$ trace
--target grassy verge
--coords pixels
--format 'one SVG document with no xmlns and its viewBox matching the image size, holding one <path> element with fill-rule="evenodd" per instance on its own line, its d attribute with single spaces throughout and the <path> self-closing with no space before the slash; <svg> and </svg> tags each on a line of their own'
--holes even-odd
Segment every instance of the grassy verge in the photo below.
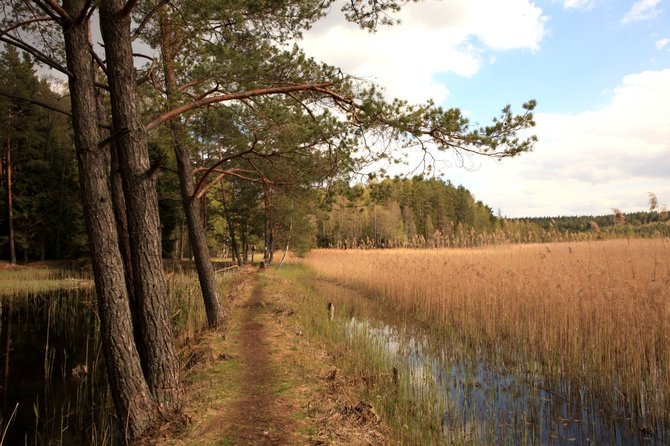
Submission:
<svg viewBox="0 0 670 446">
<path fill-rule="evenodd" d="M 361 392 L 361 381 L 351 379 L 334 365 L 331 355 L 324 351 L 322 342 L 303 324 L 308 315 L 303 304 L 295 299 L 293 279 L 271 270 L 263 274 L 241 273 L 243 280 L 234 296 L 229 325 L 224 338 L 220 333 L 206 332 L 195 336 L 182 352 L 186 368 L 187 392 L 186 412 L 192 423 L 176 438 L 161 438 L 159 444 L 174 445 L 328 444 L 337 445 L 388 445 L 385 427 L 375 412 L 377 401 L 366 402 L 368 397 Z M 259 340 L 254 347 L 253 336 Z"/>
<path fill-rule="evenodd" d="M 410 370 L 381 344 L 372 342 L 365 332 L 352 329 L 349 315 L 353 313 L 352 299 L 358 299 L 357 311 L 360 315 L 360 296 L 356 298 L 341 287 L 320 286 L 312 269 L 299 265 L 290 265 L 279 272 L 275 286 L 286 291 L 296 307 L 296 313 L 308 337 L 323 347 L 333 359 L 343 378 L 361 393 L 363 400 L 371 404 L 368 410 L 377 411 L 393 431 L 393 436 L 398 444 L 465 444 L 469 443 L 469 435 L 459 427 L 443 430 L 441 420 L 443 411 L 430 389 L 431 381 L 427 376 L 418 376 L 415 371 Z M 332 322 L 328 316 L 327 302 L 334 303 L 337 310 Z M 374 300 L 368 300 L 370 314 L 381 310 Z M 417 392 L 417 386 L 424 386 L 422 392 Z"/>
</svg>

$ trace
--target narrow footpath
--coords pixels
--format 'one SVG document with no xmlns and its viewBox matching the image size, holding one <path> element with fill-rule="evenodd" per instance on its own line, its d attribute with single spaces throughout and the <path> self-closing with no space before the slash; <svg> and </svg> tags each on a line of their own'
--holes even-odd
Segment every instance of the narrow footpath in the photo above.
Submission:
<svg viewBox="0 0 670 446">
<path fill-rule="evenodd" d="M 304 335 L 293 304 L 273 271 L 260 272 L 248 270 L 238 273 L 244 275 L 241 286 L 226 297 L 232 304 L 229 328 L 224 336 L 219 332 L 207 332 L 199 336 L 181 354 L 188 359 L 185 373 L 187 400 L 185 413 L 190 420 L 188 428 L 175 436 L 166 432 L 155 444 L 180 446 L 191 445 L 253 446 L 264 445 L 388 445 L 385 427 L 378 422 L 363 421 L 351 410 L 359 402 L 355 392 L 340 375 L 327 354 Z"/>
<path fill-rule="evenodd" d="M 239 331 L 240 357 L 241 367 L 239 381 L 244 391 L 240 399 L 233 403 L 229 427 L 226 433 L 227 437 L 235 440 L 235 444 L 261 445 L 295 444 L 296 440 L 291 433 L 295 430 L 295 424 L 288 416 L 297 410 L 282 394 L 276 392 L 277 375 L 276 352 L 272 341 L 268 339 L 266 309 L 267 303 L 263 301 L 262 285 L 257 281 L 253 288 L 250 298 L 242 305 L 241 326 Z"/>
</svg>

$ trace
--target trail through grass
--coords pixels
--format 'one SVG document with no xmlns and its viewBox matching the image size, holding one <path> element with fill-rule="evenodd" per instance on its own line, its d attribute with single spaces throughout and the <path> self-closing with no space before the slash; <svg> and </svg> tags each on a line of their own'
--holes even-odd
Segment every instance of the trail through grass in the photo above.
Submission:
<svg viewBox="0 0 670 446">
<path fill-rule="evenodd" d="M 225 336 L 218 332 L 206 332 L 196 336 L 186 345 L 182 354 L 189 369 L 186 374 L 188 402 L 186 410 L 192 424 L 177 438 L 161 438 L 158 443 L 169 445 L 299 445 L 330 444 L 349 445 L 388 444 L 379 420 L 362 419 L 354 409 L 361 401 L 343 380 L 329 377 L 334 369 L 331 357 L 307 334 L 299 315 L 302 307 L 293 299 L 284 282 L 273 270 L 260 274 L 242 271 L 245 278 L 234 298 L 229 328 Z"/>
</svg>

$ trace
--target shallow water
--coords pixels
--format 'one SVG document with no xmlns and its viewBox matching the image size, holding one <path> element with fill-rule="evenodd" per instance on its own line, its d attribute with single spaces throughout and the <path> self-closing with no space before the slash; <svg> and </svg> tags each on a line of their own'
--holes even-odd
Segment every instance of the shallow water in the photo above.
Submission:
<svg viewBox="0 0 670 446">
<path fill-rule="evenodd" d="M 346 323 L 350 336 L 361 336 L 384 351 L 391 367 L 396 366 L 406 374 L 415 397 L 435 401 L 436 413 L 442 413 L 441 423 L 446 439 L 451 430 L 458 430 L 475 443 L 485 444 L 600 445 L 665 445 L 670 441 L 668 426 L 624 415 L 621 409 L 608 408 L 597 395 L 590 394 L 584 386 L 576 385 L 567 380 L 552 381 L 535 372 L 507 370 L 502 366 L 495 366 L 480 358 L 475 359 L 452 353 L 448 348 L 437 345 L 426 335 L 368 319 L 350 318 Z"/>
<path fill-rule="evenodd" d="M 92 444 L 92 439 L 109 436 L 110 408 L 95 315 L 91 290 L 64 290 L 56 292 L 2 298 L 2 316 L 0 320 L 0 401 L 2 405 L 2 429 L 7 428 L 4 445 L 27 444 L 49 445 L 53 444 L 74 445 Z"/>
</svg>

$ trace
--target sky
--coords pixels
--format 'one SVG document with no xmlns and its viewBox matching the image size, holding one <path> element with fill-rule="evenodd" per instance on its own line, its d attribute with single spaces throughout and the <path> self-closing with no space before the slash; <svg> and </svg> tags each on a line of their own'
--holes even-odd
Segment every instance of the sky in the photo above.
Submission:
<svg viewBox="0 0 670 446">
<path fill-rule="evenodd" d="M 477 199 L 509 217 L 609 214 L 614 207 L 626 212 L 647 210 L 650 191 L 656 194 L 661 205 L 670 201 L 670 0 L 441 0 L 427 0 L 406 5 L 395 17 L 401 19 L 400 25 L 382 28 L 372 34 L 346 22 L 337 7 L 306 34 L 300 44 L 313 58 L 340 67 L 343 71 L 379 84 L 388 98 L 399 97 L 416 103 L 431 99 L 443 107 L 459 107 L 473 123 L 485 125 L 508 103 L 518 112 L 528 99 L 538 100 L 535 116 L 537 125 L 532 131 L 540 138 L 532 153 L 501 161 L 471 157 L 463 167 L 453 160 L 445 162 L 439 171 L 442 178 L 471 190 Z"/>
</svg>

